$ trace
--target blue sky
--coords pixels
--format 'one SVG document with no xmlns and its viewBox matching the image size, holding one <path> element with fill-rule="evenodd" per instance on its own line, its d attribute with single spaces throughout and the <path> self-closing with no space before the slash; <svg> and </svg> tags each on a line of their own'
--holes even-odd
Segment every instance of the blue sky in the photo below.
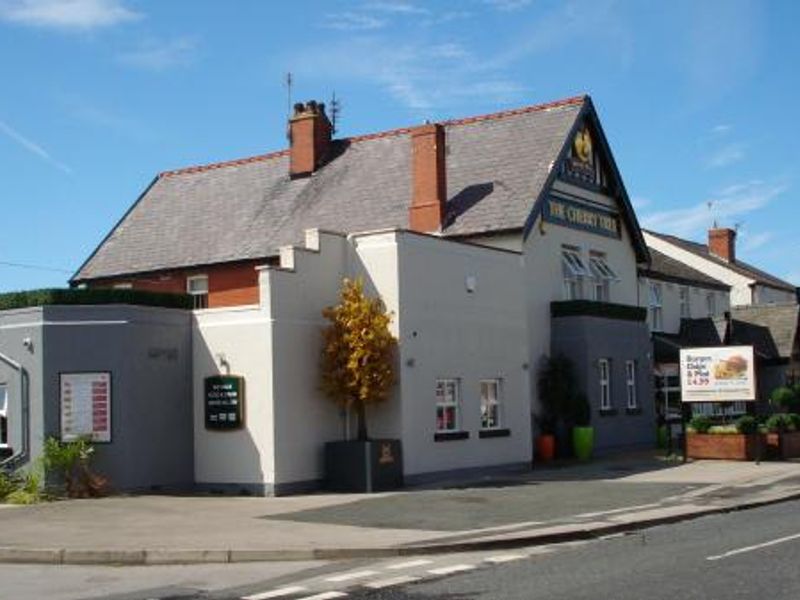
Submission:
<svg viewBox="0 0 800 600">
<path fill-rule="evenodd" d="M 160 170 L 256 155 L 284 147 L 287 96 L 283 81 L 286 71 L 294 73 L 294 100 L 328 100 L 334 90 L 343 103 L 338 135 L 345 136 L 548 101 L 585 92 L 591 93 L 641 222 L 654 229 L 702 241 L 711 222 L 740 227 L 738 256 L 800 285 L 798 165 L 793 144 L 800 133 L 793 105 L 799 94 L 800 1 L 751 1 L 471 0 L 432 2 L 397 0 L 304 2 L 171 0 L 0 0 L 0 216 L 0 291 L 62 285 Z"/>
</svg>

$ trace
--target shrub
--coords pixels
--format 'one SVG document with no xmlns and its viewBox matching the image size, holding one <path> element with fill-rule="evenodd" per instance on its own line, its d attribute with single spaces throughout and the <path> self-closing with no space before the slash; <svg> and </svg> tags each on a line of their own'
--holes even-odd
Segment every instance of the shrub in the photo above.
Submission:
<svg viewBox="0 0 800 600">
<path fill-rule="evenodd" d="M 770 404 L 779 409 L 786 411 L 792 410 L 796 408 L 798 403 L 798 395 L 795 389 L 788 387 L 778 387 L 773 390 L 770 395 Z"/>
<path fill-rule="evenodd" d="M 702 415 L 698 415 L 693 417 L 689 423 L 689 427 L 697 433 L 707 433 L 713 424 L 712 420 L 708 416 Z"/>
<path fill-rule="evenodd" d="M 787 414 L 783 413 L 779 413 L 770 416 L 765 423 L 766 428 L 770 432 L 780 433 L 793 430 L 796 428 L 792 418 Z"/>
<path fill-rule="evenodd" d="M 17 481 L 17 487 L 7 495 L 6 500 L 9 504 L 28 505 L 35 504 L 44 500 L 44 495 L 42 489 L 42 474 L 40 468 L 32 468 L 21 476 Z"/>
<path fill-rule="evenodd" d="M 0 502 L 5 501 L 10 494 L 17 490 L 20 484 L 18 477 L 0 470 Z"/>
<path fill-rule="evenodd" d="M 0 310 L 8 310 L 35 306 L 58 305 L 89 305 L 112 304 L 125 304 L 171 308 L 192 309 L 192 297 L 186 294 L 177 294 L 143 291 L 144 290 L 91 288 L 83 289 L 74 289 L 44 289 L 4 293 L 0 295 Z"/>
<path fill-rule="evenodd" d="M 47 473 L 54 472 L 63 479 L 66 493 L 68 497 L 96 497 L 101 495 L 106 491 L 107 483 L 105 479 L 91 472 L 90 461 L 95 449 L 87 438 L 79 438 L 74 441 L 62 442 L 52 437 L 45 439 L 43 463 Z"/>
<path fill-rule="evenodd" d="M 719 425 L 711 426 L 708 431 L 709 434 L 726 435 L 735 434 L 739 433 L 739 432 L 735 424 L 730 424 L 726 425 Z"/>
<path fill-rule="evenodd" d="M 756 418 L 750 415 L 743 415 L 736 421 L 735 425 L 739 433 L 744 434 L 755 434 L 758 430 L 758 422 Z"/>
<path fill-rule="evenodd" d="M 787 417 L 790 421 L 794 429 L 795 430 L 800 431 L 800 414 L 795 413 L 791 413 L 787 415 Z"/>
</svg>

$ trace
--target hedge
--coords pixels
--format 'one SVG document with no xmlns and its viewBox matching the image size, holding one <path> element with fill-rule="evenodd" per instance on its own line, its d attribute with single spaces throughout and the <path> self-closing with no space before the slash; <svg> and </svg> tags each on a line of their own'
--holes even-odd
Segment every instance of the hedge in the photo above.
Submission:
<svg viewBox="0 0 800 600">
<path fill-rule="evenodd" d="M 641 321 L 645 321 L 647 317 L 647 309 L 635 306 L 586 300 L 570 300 L 566 301 L 557 301 L 551 302 L 551 317 L 557 317 L 580 316 L 592 316 L 620 320 Z"/>
<path fill-rule="evenodd" d="M 101 288 L 65 289 L 43 289 L 0 294 L 0 311 L 23 308 L 52 305 L 90 305 L 123 304 L 185 309 L 191 309 L 193 305 L 192 297 L 185 294 L 160 293 L 128 289 L 105 289 Z"/>
</svg>

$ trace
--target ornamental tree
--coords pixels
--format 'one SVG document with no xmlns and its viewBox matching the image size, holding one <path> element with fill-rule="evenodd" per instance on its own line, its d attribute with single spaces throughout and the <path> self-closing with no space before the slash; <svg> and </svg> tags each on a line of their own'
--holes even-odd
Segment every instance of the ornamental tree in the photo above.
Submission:
<svg viewBox="0 0 800 600">
<path fill-rule="evenodd" d="M 394 355 L 397 342 L 389 330 L 391 317 L 380 298 L 370 298 L 364 295 L 362 280 L 344 279 L 339 304 L 323 309 L 323 315 L 330 323 L 323 331 L 324 344 L 321 355 L 321 387 L 325 393 L 342 407 L 355 409 L 358 423 L 358 440 L 367 441 L 366 406 L 378 403 L 387 398 L 396 379 L 394 361 Z"/>
</svg>

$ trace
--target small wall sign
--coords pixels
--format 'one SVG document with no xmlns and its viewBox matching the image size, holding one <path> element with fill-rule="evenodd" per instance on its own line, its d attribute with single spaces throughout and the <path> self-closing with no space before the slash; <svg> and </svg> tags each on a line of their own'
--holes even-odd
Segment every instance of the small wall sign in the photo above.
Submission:
<svg viewBox="0 0 800 600">
<path fill-rule="evenodd" d="M 205 393 L 204 397 L 205 409 L 205 425 L 206 429 L 221 430 L 239 429 L 244 426 L 244 409 L 245 395 L 244 378 L 240 376 L 225 375 L 205 377 Z"/>
</svg>

